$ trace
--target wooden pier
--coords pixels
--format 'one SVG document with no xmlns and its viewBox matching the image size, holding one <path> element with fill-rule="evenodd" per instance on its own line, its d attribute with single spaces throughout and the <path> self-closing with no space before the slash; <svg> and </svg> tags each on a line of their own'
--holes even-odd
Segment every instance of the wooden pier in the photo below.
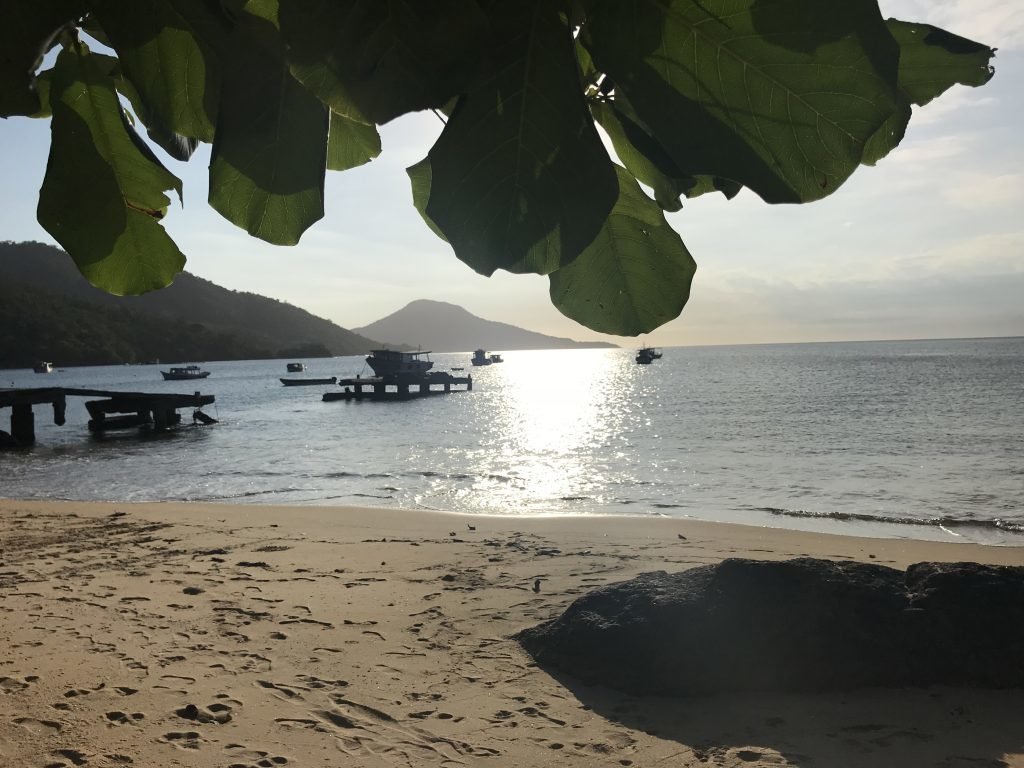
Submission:
<svg viewBox="0 0 1024 768">
<path fill-rule="evenodd" d="M 8 407 L 12 408 L 10 434 L 0 431 L 0 447 L 15 447 L 32 445 L 35 441 L 35 417 L 32 406 L 48 404 L 52 406 L 55 425 L 65 424 L 66 399 L 70 396 L 100 399 L 87 401 L 85 405 L 90 417 L 88 428 L 90 432 L 99 433 L 111 430 L 147 427 L 159 432 L 180 424 L 182 418 L 176 409 L 190 407 L 195 409 L 194 418 L 208 425 L 216 421 L 199 410 L 202 406 L 214 403 L 216 397 L 196 392 L 190 395 L 180 394 L 121 392 L 93 389 L 71 388 L 36 388 L 32 389 L 0 389 L 0 409 Z"/>
<path fill-rule="evenodd" d="M 473 385 L 472 376 L 457 377 L 445 372 L 432 372 L 422 375 L 415 375 L 340 379 L 338 383 L 342 390 L 324 393 L 322 401 L 354 400 L 391 401 L 407 400 L 426 396 L 447 394 L 462 391 L 472 391 Z"/>
</svg>

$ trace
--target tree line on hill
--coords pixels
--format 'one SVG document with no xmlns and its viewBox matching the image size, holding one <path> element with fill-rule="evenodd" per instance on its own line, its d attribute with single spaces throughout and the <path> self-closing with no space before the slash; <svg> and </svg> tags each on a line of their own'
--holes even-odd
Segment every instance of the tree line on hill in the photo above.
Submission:
<svg viewBox="0 0 1024 768">
<path fill-rule="evenodd" d="M 117 298 L 85 283 L 62 251 L 46 244 L 0 242 L 0 270 L 5 277 L 0 285 L 0 368 L 26 367 L 45 359 L 60 366 L 183 361 L 326 357 L 363 353 L 377 343 L 286 303 L 253 294 L 231 291 L 185 272 L 167 289 L 142 296 Z"/>
</svg>

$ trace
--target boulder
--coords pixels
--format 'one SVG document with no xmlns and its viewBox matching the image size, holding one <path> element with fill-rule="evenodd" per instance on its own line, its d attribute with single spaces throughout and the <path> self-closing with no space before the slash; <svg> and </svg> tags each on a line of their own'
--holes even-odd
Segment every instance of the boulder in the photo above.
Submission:
<svg viewBox="0 0 1024 768">
<path fill-rule="evenodd" d="M 784 561 L 733 559 L 676 573 L 655 572 L 594 590 L 573 602 L 560 617 L 520 633 L 516 638 L 537 662 L 589 682 L 637 693 L 709 693 L 750 690 L 824 691 L 867 687 L 921 686 L 943 684 L 1000 687 L 1024 687 L 1024 567 L 999 567 L 965 563 L 918 563 L 905 572 L 875 564 L 802 558 Z"/>
</svg>

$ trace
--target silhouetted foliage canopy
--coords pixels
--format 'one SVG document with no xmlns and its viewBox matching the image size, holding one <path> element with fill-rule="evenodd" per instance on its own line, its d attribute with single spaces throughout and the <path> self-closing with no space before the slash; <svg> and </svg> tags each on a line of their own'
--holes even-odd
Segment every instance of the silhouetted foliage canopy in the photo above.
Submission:
<svg viewBox="0 0 1024 768">
<path fill-rule="evenodd" d="M 181 184 L 150 149 L 149 141 L 186 160 L 200 142 L 212 142 L 209 204 L 229 221 L 271 244 L 294 244 L 323 214 L 324 172 L 358 167 L 381 153 L 377 126 L 412 111 L 434 109 L 448 116 L 444 129 L 425 159 L 409 169 L 415 205 L 433 231 L 451 244 L 458 258 L 485 276 L 498 269 L 549 275 L 551 300 L 560 311 L 594 330 L 625 335 L 642 334 L 679 315 L 689 295 L 695 262 L 663 214 L 681 208 L 682 199 L 717 191 L 731 198 L 745 186 L 768 203 L 805 203 L 833 193 L 862 164 L 875 164 L 901 141 L 914 105 L 923 105 L 956 84 L 981 85 L 991 78 L 993 49 L 925 24 L 882 19 L 876 0 L 191 0 L 0 0 L 0 116 L 50 116 L 52 141 L 37 217 L 93 284 L 116 294 L 137 294 L 165 286 L 183 269 L 185 258 L 160 224 Z M 54 66 L 39 72 L 45 53 L 58 46 Z M 608 151 L 597 126 L 609 137 L 617 162 Z"/>
</svg>

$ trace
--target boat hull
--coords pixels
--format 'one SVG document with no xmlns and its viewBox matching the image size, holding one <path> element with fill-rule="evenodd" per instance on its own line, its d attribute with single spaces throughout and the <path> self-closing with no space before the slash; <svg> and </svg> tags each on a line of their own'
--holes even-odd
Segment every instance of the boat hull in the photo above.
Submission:
<svg viewBox="0 0 1024 768">
<path fill-rule="evenodd" d="M 281 383 L 285 386 L 303 386 L 326 385 L 332 385 L 337 383 L 337 377 L 330 377 L 328 378 L 312 378 L 298 379 L 280 378 Z"/>
</svg>

